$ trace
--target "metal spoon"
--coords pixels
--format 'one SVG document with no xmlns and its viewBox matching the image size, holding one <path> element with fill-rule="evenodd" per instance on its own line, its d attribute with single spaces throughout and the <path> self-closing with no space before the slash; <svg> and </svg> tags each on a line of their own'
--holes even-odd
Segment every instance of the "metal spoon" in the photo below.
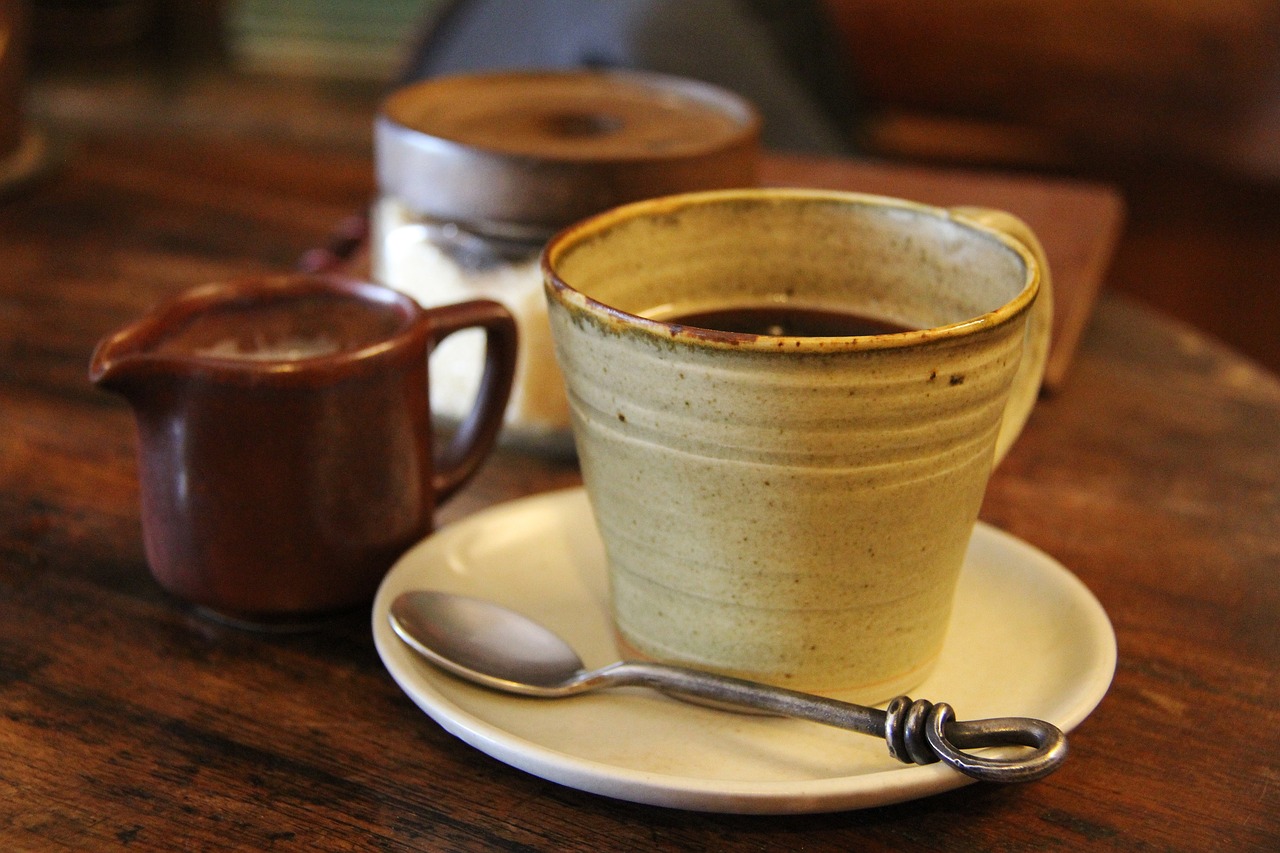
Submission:
<svg viewBox="0 0 1280 853">
<path fill-rule="evenodd" d="M 995 782 L 1019 782 L 1040 779 L 1057 769 L 1067 756 L 1067 739 L 1055 725 L 1031 718 L 1003 718 L 958 722 L 950 705 L 900 696 L 882 710 L 707 672 L 657 663 L 625 661 L 588 671 L 574 650 L 550 630 L 520 614 L 489 601 L 437 591 L 413 591 L 400 594 L 390 606 L 389 622 L 404 642 L 442 670 L 489 688 L 530 697 L 561 698 L 612 687 L 643 686 L 716 704 L 803 719 L 884 738 L 893 757 L 905 763 L 928 764 L 939 760 L 976 779 Z M 961 750 L 1004 746 L 1028 747 L 1012 755 L 978 755 Z"/>
</svg>

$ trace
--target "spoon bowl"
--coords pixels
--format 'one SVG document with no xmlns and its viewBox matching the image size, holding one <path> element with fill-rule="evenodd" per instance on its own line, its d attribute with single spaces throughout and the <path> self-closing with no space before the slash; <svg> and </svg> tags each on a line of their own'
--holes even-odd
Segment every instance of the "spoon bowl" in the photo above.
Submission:
<svg viewBox="0 0 1280 853">
<path fill-rule="evenodd" d="M 481 599 L 430 591 L 405 593 L 393 601 L 390 610 L 391 625 L 404 642 L 440 668 L 466 679 L 492 688 L 523 695 L 545 696 L 584 672 L 584 664 L 574 650 L 558 636 L 540 624 L 518 613 Z"/>
</svg>

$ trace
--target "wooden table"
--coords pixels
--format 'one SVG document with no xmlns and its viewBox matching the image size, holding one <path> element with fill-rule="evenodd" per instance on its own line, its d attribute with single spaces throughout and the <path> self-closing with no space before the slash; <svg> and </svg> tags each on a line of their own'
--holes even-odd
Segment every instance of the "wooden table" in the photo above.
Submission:
<svg viewBox="0 0 1280 853">
<path fill-rule="evenodd" d="M 1103 296 L 1061 386 L 1045 400 L 993 481 L 982 517 L 1045 550 L 1076 572 L 1107 608 L 1119 638 L 1119 666 L 1110 694 L 1075 733 L 1068 765 L 1045 781 L 1018 787 L 975 785 L 921 801 L 862 811 L 785 818 L 706 815 L 618 802 L 552 784 L 506 767 L 447 735 L 400 693 L 374 653 L 366 610 L 302 634 L 250 634 L 205 620 L 162 592 L 149 577 L 141 548 L 132 419 L 124 404 L 90 387 L 84 375 L 94 341 L 171 293 L 210 280 L 286 267 L 371 193 L 371 169 L 366 150 L 222 134 L 188 126 L 112 130 L 82 138 L 59 178 L 0 207 L 0 850 L 165 850 L 1038 849 L 1046 847 L 1243 850 L 1280 848 L 1280 765 L 1277 666 L 1280 661 L 1280 382 L 1232 352 L 1133 303 Z M 1101 275 L 1118 208 L 1105 193 L 1045 182 L 911 172 L 882 166 L 773 158 L 767 176 L 955 201 L 1002 202 L 1040 228 L 1061 280 Z M 575 467 L 503 450 L 442 514 L 449 521 L 512 497 L 578 483 Z"/>
</svg>

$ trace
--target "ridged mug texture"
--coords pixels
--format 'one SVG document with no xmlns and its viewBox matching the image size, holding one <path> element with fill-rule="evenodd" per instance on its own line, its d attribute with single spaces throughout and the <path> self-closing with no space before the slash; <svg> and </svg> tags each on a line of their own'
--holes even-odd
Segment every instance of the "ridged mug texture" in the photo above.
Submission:
<svg viewBox="0 0 1280 853">
<path fill-rule="evenodd" d="M 956 581 L 991 468 L 1006 401 L 1023 350 L 1026 311 L 1035 295 L 1035 267 L 1013 242 L 936 210 L 872 197 L 792 191 L 745 191 L 679 197 L 617 210 L 554 242 L 547 256 L 552 327 L 568 390 L 583 475 L 609 559 L 613 612 L 624 651 L 862 701 L 886 699 L 924 678 L 942 646 Z M 646 319 L 696 311 L 707 306 L 771 301 L 844 308 L 924 330 L 858 338 L 760 337 L 711 332 Z"/>
</svg>

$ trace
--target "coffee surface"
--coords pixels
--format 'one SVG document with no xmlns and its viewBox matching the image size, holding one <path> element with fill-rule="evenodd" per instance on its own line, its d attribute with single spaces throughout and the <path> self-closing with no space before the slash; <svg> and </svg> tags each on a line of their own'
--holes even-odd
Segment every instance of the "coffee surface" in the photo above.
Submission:
<svg viewBox="0 0 1280 853">
<path fill-rule="evenodd" d="M 753 305 L 727 307 L 682 314 L 663 319 L 667 322 L 717 331 L 767 336 L 833 337 L 879 335 L 908 331 L 908 327 L 846 311 L 781 304 Z"/>
</svg>

